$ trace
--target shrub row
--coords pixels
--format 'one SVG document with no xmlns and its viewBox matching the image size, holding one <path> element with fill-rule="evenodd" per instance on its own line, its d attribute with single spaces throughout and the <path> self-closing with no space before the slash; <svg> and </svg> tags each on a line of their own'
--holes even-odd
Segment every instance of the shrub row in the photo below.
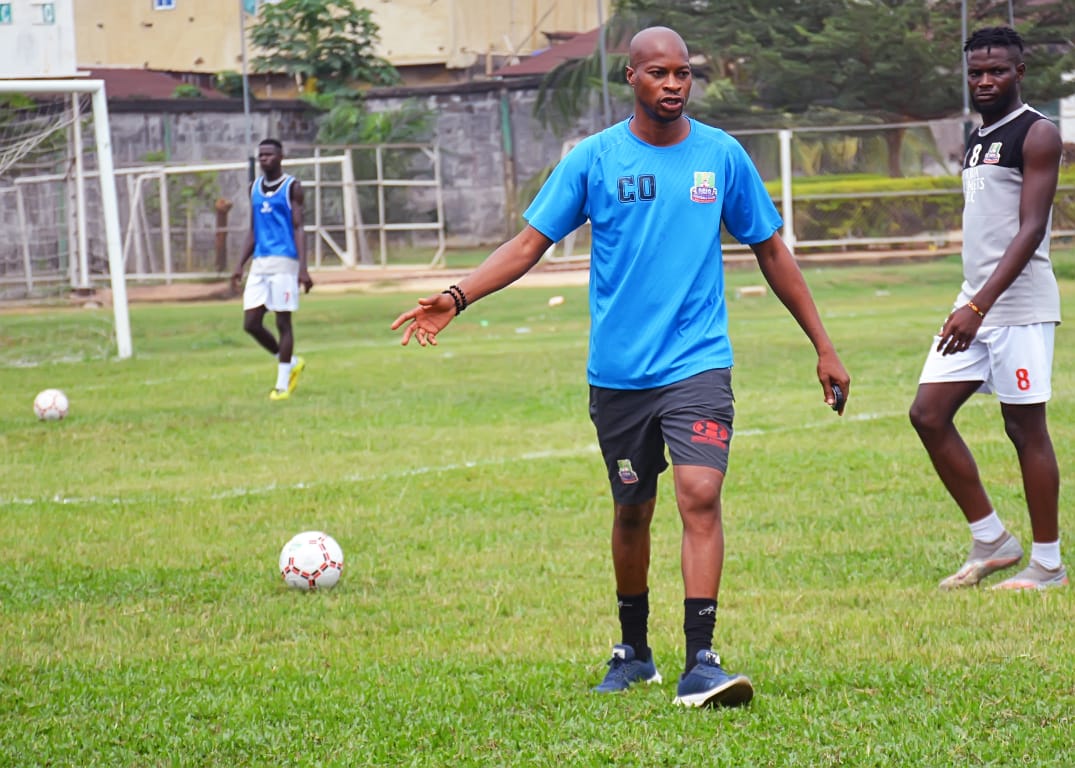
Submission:
<svg viewBox="0 0 1075 768">
<path fill-rule="evenodd" d="M 963 202 L 960 179 L 956 176 L 900 178 L 856 175 L 852 176 L 824 176 L 796 179 L 793 186 L 794 227 L 797 240 L 833 240 L 851 238 L 908 238 L 931 234 L 943 235 L 960 227 Z M 1075 169 L 1061 172 L 1060 187 L 1054 208 L 1054 228 L 1075 229 Z M 776 201 L 780 199 L 781 184 L 777 181 L 766 185 Z"/>
</svg>

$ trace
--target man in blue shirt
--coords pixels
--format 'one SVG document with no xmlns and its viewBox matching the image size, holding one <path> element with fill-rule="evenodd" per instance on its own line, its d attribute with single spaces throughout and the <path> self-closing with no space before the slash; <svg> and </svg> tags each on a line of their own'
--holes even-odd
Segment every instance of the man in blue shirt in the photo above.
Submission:
<svg viewBox="0 0 1075 768">
<path fill-rule="evenodd" d="M 262 174 L 251 186 L 251 226 L 244 244 L 242 256 L 232 275 L 232 283 L 236 287 L 241 283 L 245 262 L 252 261 L 243 296 L 245 331 L 278 359 L 276 384 L 269 394 L 270 401 L 282 401 L 290 397 L 305 366 L 304 358 L 293 356 L 294 340 L 291 314 L 298 309 L 300 282 L 308 293 L 313 284 L 307 269 L 303 228 L 304 192 L 298 179 L 282 171 L 283 147 L 277 139 L 265 139 L 258 146 L 258 159 Z M 264 326 L 264 316 L 269 310 L 275 313 L 278 338 Z"/>
<path fill-rule="evenodd" d="M 406 325 L 401 343 L 436 344 L 437 334 L 470 303 L 512 283 L 534 266 L 549 247 L 589 219 L 591 227 L 589 383 L 591 414 L 606 465 L 614 502 L 612 549 L 622 641 L 614 647 L 607 674 L 595 691 L 620 691 L 637 682 L 661 682 L 648 642 L 650 528 L 667 445 L 683 529 L 685 667 L 677 686 L 676 702 L 687 706 L 740 705 L 750 701 L 754 690 L 747 676 L 725 672 L 712 645 L 724 550 L 720 502 L 734 414 L 731 384 L 732 349 L 728 337 L 720 231 L 722 223 L 735 238 L 750 245 L 768 283 L 808 336 L 818 355 L 817 371 L 826 402 L 842 414 L 850 378 L 826 333 L 804 278 L 777 231 L 782 223 L 748 155 L 727 133 L 689 119 L 684 113 L 693 77 L 683 38 L 669 28 L 655 27 L 640 31 L 631 41 L 626 76 L 635 93 L 635 108 L 630 118 L 582 141 L 558 165 L 524 215 L 529 224 L 456 285 L 423 300 L 393 321 L 393 330 Z"/>
</svg>

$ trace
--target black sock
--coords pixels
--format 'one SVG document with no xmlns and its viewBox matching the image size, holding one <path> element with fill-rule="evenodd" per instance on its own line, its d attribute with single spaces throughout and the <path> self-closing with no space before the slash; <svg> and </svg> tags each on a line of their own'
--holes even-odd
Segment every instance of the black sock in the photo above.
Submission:
<svg viewBox="0 0 1075 768">
<path fill-rule="evenodd" d="M 632 647 L 638 659 L 646 662 L 650 657 L 650 650 L 648 646 L 648 619 L 649 611 L 648 590 L 640 595 L 623 595 L 617 592 L 617 598 L 622 637 L 622 643 Z"/>
<path fill-rule="evenodd" d="M 686 642 L 685 672 L 689 672 L 697 663 L 697 655 L 700 650 L 711 649 L 716 618 L 717 600 L 705 598 L 686 598 L 684 602 L 684 631 Z"/>
</svg>

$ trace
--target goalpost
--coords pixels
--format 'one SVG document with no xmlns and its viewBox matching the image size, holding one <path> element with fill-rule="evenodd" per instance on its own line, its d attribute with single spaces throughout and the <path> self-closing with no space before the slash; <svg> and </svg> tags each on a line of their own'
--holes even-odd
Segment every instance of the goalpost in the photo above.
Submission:
<svg viewBox="0 0 1075 768">
<path fill-rule="evenodd" d="M 132 356 L 131 337 L 109 121 L 104 82 L 80 75 L 77 64 L 73 0 L 6 0 L 0 3 L 0 50 L 7 54 L 0 57 L 0 225 L 5 236 L 0 238 L 0 299 L 20 290 L 31 297 L 44 285 L 57 292 L 67 285 L 76 293 L 93 291 L 93 275 L 109 274 L 114 320 L 111 330 L 120 359 Z M 92 123 L 94 145 L 83 146 L 83 127 Z"/>
<path fill-rule="evenodd" d="M 119 214 L 105 88 L 103 80 L 73 79 L 0 79 L 0 119 L 0 148 L 0 194 L 9 192 L 15 195 L 15 207 L 19 220 L 18 232 L 28 287 L 32 287 L 30 232 L 44 225 L 43 218 L 56 211 L 26 212 L 24 191 L 36 183 L 71 181 L 73 189 L 73 214 L 65 224 L 72 229 L 68 252 L 73 255 L 69 269 L 74 289 L 91 288 L 88 236 L 89 228 L 86 178 L 96 175 L 100 188 L 100 208 L 111 291 L 117 352 L 120 359 L 132 357 L 132 347 Z M 91 104 L 97 170 L 86 170 L 82 139 L 83 98 L 88 96 Z M 53 159 L 51 167 L 36 167 L 28 161 L 62 142 L 59 161 Z M 14 108 L 11 101 L 21 96 L 31 102 L 25 107 Z"/>
</svg>

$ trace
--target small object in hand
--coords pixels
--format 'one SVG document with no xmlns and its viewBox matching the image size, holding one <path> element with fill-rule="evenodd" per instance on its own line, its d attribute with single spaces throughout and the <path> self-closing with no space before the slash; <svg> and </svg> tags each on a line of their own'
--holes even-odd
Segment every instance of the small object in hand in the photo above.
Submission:
<svg viewBox="0 0 1075 768">
<path fill-rule="evenodd" d="M 832 384 L 832 391 L 834 400 L 832 406 L 831 406 L 834 411 L 838 412 L 843 408 L 845 400 L 842 390 L 837 384 Z"/>
</svg>

